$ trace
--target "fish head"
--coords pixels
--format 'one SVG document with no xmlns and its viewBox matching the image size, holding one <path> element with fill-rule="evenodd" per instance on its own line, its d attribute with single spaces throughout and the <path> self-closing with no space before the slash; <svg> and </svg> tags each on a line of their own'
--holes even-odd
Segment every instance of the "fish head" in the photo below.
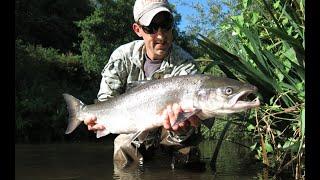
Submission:
<svg viewBox="0 0 320 180">
<path fill-rule="evenodd" d="M 258 97 L 252 100 L 247 97 L 253 95 L 259 90 L 254 86 L 250 84 L 226 78 L 218 81 L 217 83 L 208 84 L 202 88 L 198 91 L 196 96 L 198 108 L 202 110 L 206 117 L 212 117 L 218 115 L 229 114 L 239 112 L 256 107 L 260 106 L 260 102 Z"/>
</svg>

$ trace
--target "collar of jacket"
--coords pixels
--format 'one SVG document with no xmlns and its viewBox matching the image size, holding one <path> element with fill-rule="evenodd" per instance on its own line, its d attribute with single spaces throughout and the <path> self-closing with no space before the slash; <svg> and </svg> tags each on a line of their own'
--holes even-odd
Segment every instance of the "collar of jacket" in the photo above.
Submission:
<svg viewBox="0 0 320 180">
<path fill-rule="evenodd" d="M 133 53 L 132 59 L 131 61 L 140 68 L 143 69 L 143 67 L 145 60 L 144 56 L 146 53 L 146 49 L 145 44 L 143 40 L 140 40 L 140 41 L 136 47 L 137 49 L 133 51 L 134 55 Z M 169 54 L 165 57 L 161 64 L 160 69 L 163 69 L 165 67 L 170 66 L 172 59 L 171 55 L 172 47 L 174 46 L 173 42 L 169 50 Z"/>
</svg>

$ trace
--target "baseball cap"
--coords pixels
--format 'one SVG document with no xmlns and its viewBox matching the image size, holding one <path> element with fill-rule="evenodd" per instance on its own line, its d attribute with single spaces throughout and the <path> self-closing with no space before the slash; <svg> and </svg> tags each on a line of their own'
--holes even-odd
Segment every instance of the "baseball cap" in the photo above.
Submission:
<svg viewBox="0 0 320 180">
<path fill-rule="evenodd" d="M 139 22 L 140 24 L 148 27 L 152 20 L 155 15 L 162 11 L 166 11 L 172 14 L 170 9 L 169 4 L 167 0 L 136 0 L 134 5 L 133 10 L 134 18 L 135 22 Z"/>
</svg>

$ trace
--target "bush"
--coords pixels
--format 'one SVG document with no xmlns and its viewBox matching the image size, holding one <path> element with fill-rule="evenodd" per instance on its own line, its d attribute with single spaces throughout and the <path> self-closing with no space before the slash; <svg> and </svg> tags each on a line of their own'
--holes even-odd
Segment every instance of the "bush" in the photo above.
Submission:
<svg viewBox="0 0 320 180">
<path fill-rule="evenodd" d="M 58 50 L 51 48 L 44 48 L 38 45 L 24 44 L 21 40 L 17 40 L 15 48 L 16 52 L 15 67 L 16 67 L 15 76 L 15 83 L 16 123 L 16 137 L 17 141 L 32 142 L 47 142 L 65 139 L 64 135 L 68 114 L 66 111 L 66 105 L 61 94 L 67 92 L 88 103 L 92 103 L 98 90 L 100 77 L 96 74 L 89 74 L 85 72 L 80 60 L 80 56 L 69 54 L 60 54 Z M 86 132 L 82 132 L 80 136 L 87 136 Z"/>
</svg>

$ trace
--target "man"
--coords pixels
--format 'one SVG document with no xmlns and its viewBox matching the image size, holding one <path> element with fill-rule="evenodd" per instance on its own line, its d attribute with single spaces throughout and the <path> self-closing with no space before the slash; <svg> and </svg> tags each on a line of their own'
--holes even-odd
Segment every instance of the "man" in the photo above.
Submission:
<svg viewBox="0 0 320 180">
<path fill-rule="evenodd" d="M 123 45 L 118 48 L 112 53 L 108 62 L 102 72 L 102 76 L 98 98 L 99 101 L 105 101 L 118 95 L 124 93 L 127 87 L 134 82 L 142 80 L 149 80 L 189 74 L 195 74 L 197 70 L 193 60 L 192 56 L 173 43 L 173 36 L 172 32 L 173 24 L 173 16 L 167 0 L 136 0 L 133 10 L 135 23 L 132 26 L 133 31 L 144 40 L 137 40 Z M 197 131 L 199 127 L 199 119 L 195 116 L 190 117 L 187 121 L 171 127 L 171 123 L 175 121 L 178 115 L 182 110 L 178 104 L 174 104 L 168 106 L 164 113 L 163 128 L 148 132 L 147 138 L 143 139 L 143 143 L 139 143 L 141 139 L 130 144 L 123 144 L 131 135 L 121 134 L 114 139 L 114 160 L 126 164 L 131 160 L 143 162 L 143 160 L 152 154 L 153 150 L 158 149 L 160 145 L 165 152 L 170 152 L 173 156 L 173 165 L 178 162 L 186 163 L 199 160 L 199 151 L 196 146 L 199 141 L 199 135 Z M 85 119 L 84 123 L 88 126 L 88 130 L 96 131 L 103 130 L 104 126 L 96 123 L 96 117 Z"/>
</svg>

